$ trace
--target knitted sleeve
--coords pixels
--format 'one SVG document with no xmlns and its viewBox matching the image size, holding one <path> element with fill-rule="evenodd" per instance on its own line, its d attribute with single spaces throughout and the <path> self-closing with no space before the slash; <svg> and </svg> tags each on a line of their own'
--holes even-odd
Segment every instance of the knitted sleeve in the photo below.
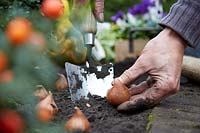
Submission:
<svg viewBox="0 0 200 133">
<path fill-rule="evenodd" d="M 200 0 L 179 0 L 171 7 L 170 11 L 167 16 L 162 19 L 160 23 L 160 25 L 164 27 L 168 27 L 172 29 L 178 33 L 186 42 L 188 45 L 195 48 L 199 43 L 200 45 Z"/>
</svg>

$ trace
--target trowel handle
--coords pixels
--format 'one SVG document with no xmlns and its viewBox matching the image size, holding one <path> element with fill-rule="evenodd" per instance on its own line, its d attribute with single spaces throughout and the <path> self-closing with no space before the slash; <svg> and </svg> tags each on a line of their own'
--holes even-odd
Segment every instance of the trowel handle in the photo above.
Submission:
<svg viewBox="0 0 200 133">
<path fill-rule="evenodd" d="M 198 84 L 200 81 L 200 58 L 193 57 L 189 56 L 184 56 L 183 58 L 182 71 L 182 75 L 183 75 L 197 82 Z"/>
<path fill-rule="evenodd" d="M 83 26 L 83 30 L 84 32 L 93 33 L 95 34 L 97 30 L 97 22 L 92 11 L 91 4 L 90 6 L 89 4 L 88 9 L 86 12 L 85 21 L 84 19 Z"/>
<path fill-rule="evenodd" d="M 94 45 L 94 41 L 96 32 L 97 32 L 97 22 L 94 16 L 90 5 L 88 9 L 89 10 L 87 10 L 85 19 L 82 26 L 82 29 L 84 33 L 84 39 L 85 45 Z"/>
</svg>

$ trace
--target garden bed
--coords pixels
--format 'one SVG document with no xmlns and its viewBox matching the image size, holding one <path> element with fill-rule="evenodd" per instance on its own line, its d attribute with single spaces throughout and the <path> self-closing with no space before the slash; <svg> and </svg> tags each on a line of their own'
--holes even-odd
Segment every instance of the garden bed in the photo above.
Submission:
<svg viewBox="0 0 200 133">
<path fill-rule="evenodd" d="M 147 110 L 138 112 L 130 113 L 121 113 L 116 110 L 116 107 L 112 106 L 108 104 L 105 98 L 101 98 L 97 96 L 91 97 L 90 100 L 83 100 L 83 99 L 75 103 L 71 101 L 70 97 L 70 93 L 68 91 L 64 91 L 62 92 L 54 92 L 54 96 L 56 104 L 58 105 L 59 111 L 56 121 L 59 125 L 60 121 L 67 121 L 73 115 L 74 111 L 74 107 L 77 106 L 81 109 L 91 123 L 92 129 L 92 133 L 123 133 L 121 132 L 130 133 L 136 132 L 138 133 L 142 133 L 146 132 L 146 128 L 148 121 L 148 117 L 152 110 L 152 109 Z M 115 77 L 119 76 L 125 70 L 129 68 L 133 64 L 135 60 L 133 59 L 127 59 L 123 61 L 115 64 L 114 65 L 115 73 Z M 196 83 L 184 77 L 181 77 L 181 86 L 184 87 L 189 87 L 192 89 L 194 88 Z M 144 75 L 137 80 L 136 83 L 137 84 L 147 78 L 147 75 Z M 89 103 L 90 107 L 87 107 Z"/>
<path fill-rule="evenodd" d="M 119 133 L 126 132 L 124 133 L 141 132 L 145 132 L 147 123 L 148 117 L 151 111 L 151 109 L 145 111 L 126 114 L 124 113 L 119 113 L 116 109 L 116 107 L 114 107 L 108 104 L 105 98 L 103 98 L 96 96 L 90 98 L 90 100 L 85 100 L 83 99 L 75 103 L 71 101 L 69 92 L 68 91 L 65 91 L 61 92 L 54 92 L 54 97 L 57 105 L 59 109 L 58 118 L 59 119 L 67 121 L 72 115 L 75 112 L 74 107 L 77 106 L 81 109 L 91 123 L 92 131 L 92 133 Z M 129 59 L 122 62 L 118 63 L 114 65 L 115 71 L 115 76 L 119 76 L 121 73 L 132 65 L 134 61 L 133 59 L 129 60 Z M 144 80 L 145 77 L 144 77 L 139 81 Z M 88 104 L 92 106 L 88 108 Z"/>
</svg>

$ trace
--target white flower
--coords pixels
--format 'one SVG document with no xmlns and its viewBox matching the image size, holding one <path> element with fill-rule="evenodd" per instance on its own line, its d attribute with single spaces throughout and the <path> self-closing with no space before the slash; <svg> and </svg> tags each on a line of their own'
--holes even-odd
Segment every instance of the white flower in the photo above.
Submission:
<svg viewBox="0 0 200 133">
<path fill-rule="evenodd" d="M 160 5 L 160 2 L 157 0 L 155 2 L 155 6 L 154 7 L 150 7 L 148 8 L 150 16 L 152 21 L 157 22 L 159 22 L 161 20 L 163 12 L 163 8 L 161 3 Z"/>
<path fill-rule="evenodd" d="M 122 30 L 126 29 L 127 25 L 126 21 L 121 19 L 118 19 L 116 22 L 116 23 Z"/>
<path fill-rule="evenodd" d="M 147 20 L 151 19 L 150 14 L 149 13 L 145 13 L 142 17 L 143 20 Z"/>
<path fill-rule="evenodd" d="M 105 29 L 109 30 L 111 28 L 111 24 L 107 22 L 103 22 L 105 23 L 97 23 L 97 31 L 101 31 Z"/>
<path fill-rule="evenodd" d="M 92 48 L 92 56 L 98 61 L 99 61 L 105 58 L 106 56 L 105 52 L 99 40 L 95 38 L 95 47 Z"/>
<path fill-rule="evenodd" d="M 135 26 L 136 24 L 137 26 L 137 21 L 138 21 L 136 17 L 129 13 L 127 13 L 127 17 L 128 21 L 130 24 Z"/>
</svg>

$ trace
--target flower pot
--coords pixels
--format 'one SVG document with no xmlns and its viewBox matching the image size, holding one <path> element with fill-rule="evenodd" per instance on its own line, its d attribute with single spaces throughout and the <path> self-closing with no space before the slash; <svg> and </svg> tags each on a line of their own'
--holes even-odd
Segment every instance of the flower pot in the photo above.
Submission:
<svg viewBox="0 0 200 133">
<path fill-rule="evenodd" d="M 141 53 L 144 47 L 149 40 L 150 39 L 135 39 L 132 45 L 133 45 L 133 52 L 130 52 L 129 49 L 129 40 L 125 40 L 121 39 L 117 41 L 116 40 L 115 47 L 115 54 L 116 52 L 115 62 L 119 62 L 122 61 L 127 58 L 131 58 L 135 57 L 133 58 L 140 56 Z"/>
</svg>

